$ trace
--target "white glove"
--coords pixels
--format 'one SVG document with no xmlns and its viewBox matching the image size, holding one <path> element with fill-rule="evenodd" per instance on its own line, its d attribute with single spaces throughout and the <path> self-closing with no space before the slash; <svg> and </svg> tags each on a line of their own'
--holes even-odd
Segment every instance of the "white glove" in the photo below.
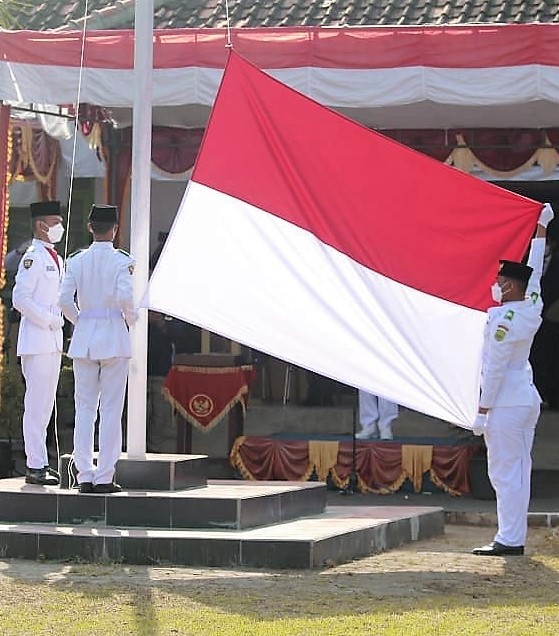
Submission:
<svg viewBox="0 0 559 636">
<path fill-rule="evenodd" d="M 541 211 L 539 220 L 539 224 L 546 228 L 551 221 L 554 217 L 554 213 L 552 208 L 550 204 L 546 203 Z"/>
<path fill-rule="evenodd" d="M 483 435 L 487 427 L 487 420 L 488 418 L 487 413 L 478 413 L 474 421 L 472 429 L 474 435 L 479 436 Z"/>
<path fill-rule="evenodd" d="M 64 325 L 64 320 L 62 316 L 58 315 L 53 315 L 50 319 L 49 328 L 54 331 L 61 329 Z"/>
</svg>

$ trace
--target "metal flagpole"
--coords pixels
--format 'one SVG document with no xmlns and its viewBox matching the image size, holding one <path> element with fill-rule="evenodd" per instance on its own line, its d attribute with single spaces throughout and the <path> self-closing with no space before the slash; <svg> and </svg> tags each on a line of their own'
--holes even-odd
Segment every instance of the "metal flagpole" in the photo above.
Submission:
<svg viewBox="0 0 559 636">
<path fill-rule="evenodd" d="M 136 260 L 133 281 L 135 300 L 138 304 L 147 286 L 149 271 L 150 201 L 151 187 L 152 95 L 153 47 L 153 26 L 154 4 L 153 0 L 137 0 L 135 4 L 134 93 L 133 117 L 130 238 L 131 254 Z M 133 355 L 130 365 L 128 389 L 127 444 L 128 457 L 134 459 L 145 459 L 146 444 L 147 378 L 147 312 L 142 310 L 138 321 L 131 329 L 132 347 Z"/>
</svg>

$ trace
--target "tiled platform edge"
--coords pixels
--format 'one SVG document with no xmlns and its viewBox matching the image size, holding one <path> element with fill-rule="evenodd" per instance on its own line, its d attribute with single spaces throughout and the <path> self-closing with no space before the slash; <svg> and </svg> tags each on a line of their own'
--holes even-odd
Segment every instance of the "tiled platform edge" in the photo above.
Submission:
<svg viewBox="0 0 559 636">
<path fill-rule="evenodd" d="M 343 506 L 327 508 L 323 514 L 260 528 L 244 530 L 154 530 L 134 528 L 110 528 L 87 526 L 0 523 L 0 557 L 57 560 L 78 560 L 90 562 L 117 562 L 133 564 L 159 564 L 225 567 L 237 566 L 282 569 L 316 568 L 341 563 L 396 547 L 406 543 L 439 535 L 444 531 L 444 511 L 438 508 L 368 507 L 356 508 Z"/>
</svg>

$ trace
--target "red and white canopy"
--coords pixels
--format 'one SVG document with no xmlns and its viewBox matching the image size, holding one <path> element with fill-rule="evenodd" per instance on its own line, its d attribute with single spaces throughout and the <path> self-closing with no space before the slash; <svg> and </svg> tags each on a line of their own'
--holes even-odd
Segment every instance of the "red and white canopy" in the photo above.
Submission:
<svg viewBox="0 0 559 636">
<path fill-rule="evenodd" d="M 554 127 L 559 125 L 559 24 L 528 24 L 524 25 L 451 26 L 443 27 L 293 28 L 238 29 L 231 32 L 234 50 L 289 86 L 368 125 L 379 127 L 522 127 Z M 173 124 L 194 126 L 204 124 L 216 94 L 226 60 L 225 31 L 220 29 L 168 29 L 155 31 L 153 104 L 157 107 L 182 107 Z M 53 32 L 0 31 L 0 99 L 22 102 L 62 104 L 76 102 L 81 54 L 81 32 Z M 92 31 L 87 33 L 80 101 L 111 107 L 132 107 L 134 31 Z"/>
</svg>

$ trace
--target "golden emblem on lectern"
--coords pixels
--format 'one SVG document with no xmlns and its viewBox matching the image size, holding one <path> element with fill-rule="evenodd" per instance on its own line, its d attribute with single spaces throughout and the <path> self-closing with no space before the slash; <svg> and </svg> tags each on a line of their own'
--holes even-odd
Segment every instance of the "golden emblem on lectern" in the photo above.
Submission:
<svg viewBox="0 0 559 636">
<path fill-rule="evenodd" d="M 197 394 L 190 399 L 189 405 L 189 409 L 194 416 L 201 417 L 205 417 L 211 414 L 214 409 L 214 404 L 210 397 L 205 394 Z"/>
</svg>

